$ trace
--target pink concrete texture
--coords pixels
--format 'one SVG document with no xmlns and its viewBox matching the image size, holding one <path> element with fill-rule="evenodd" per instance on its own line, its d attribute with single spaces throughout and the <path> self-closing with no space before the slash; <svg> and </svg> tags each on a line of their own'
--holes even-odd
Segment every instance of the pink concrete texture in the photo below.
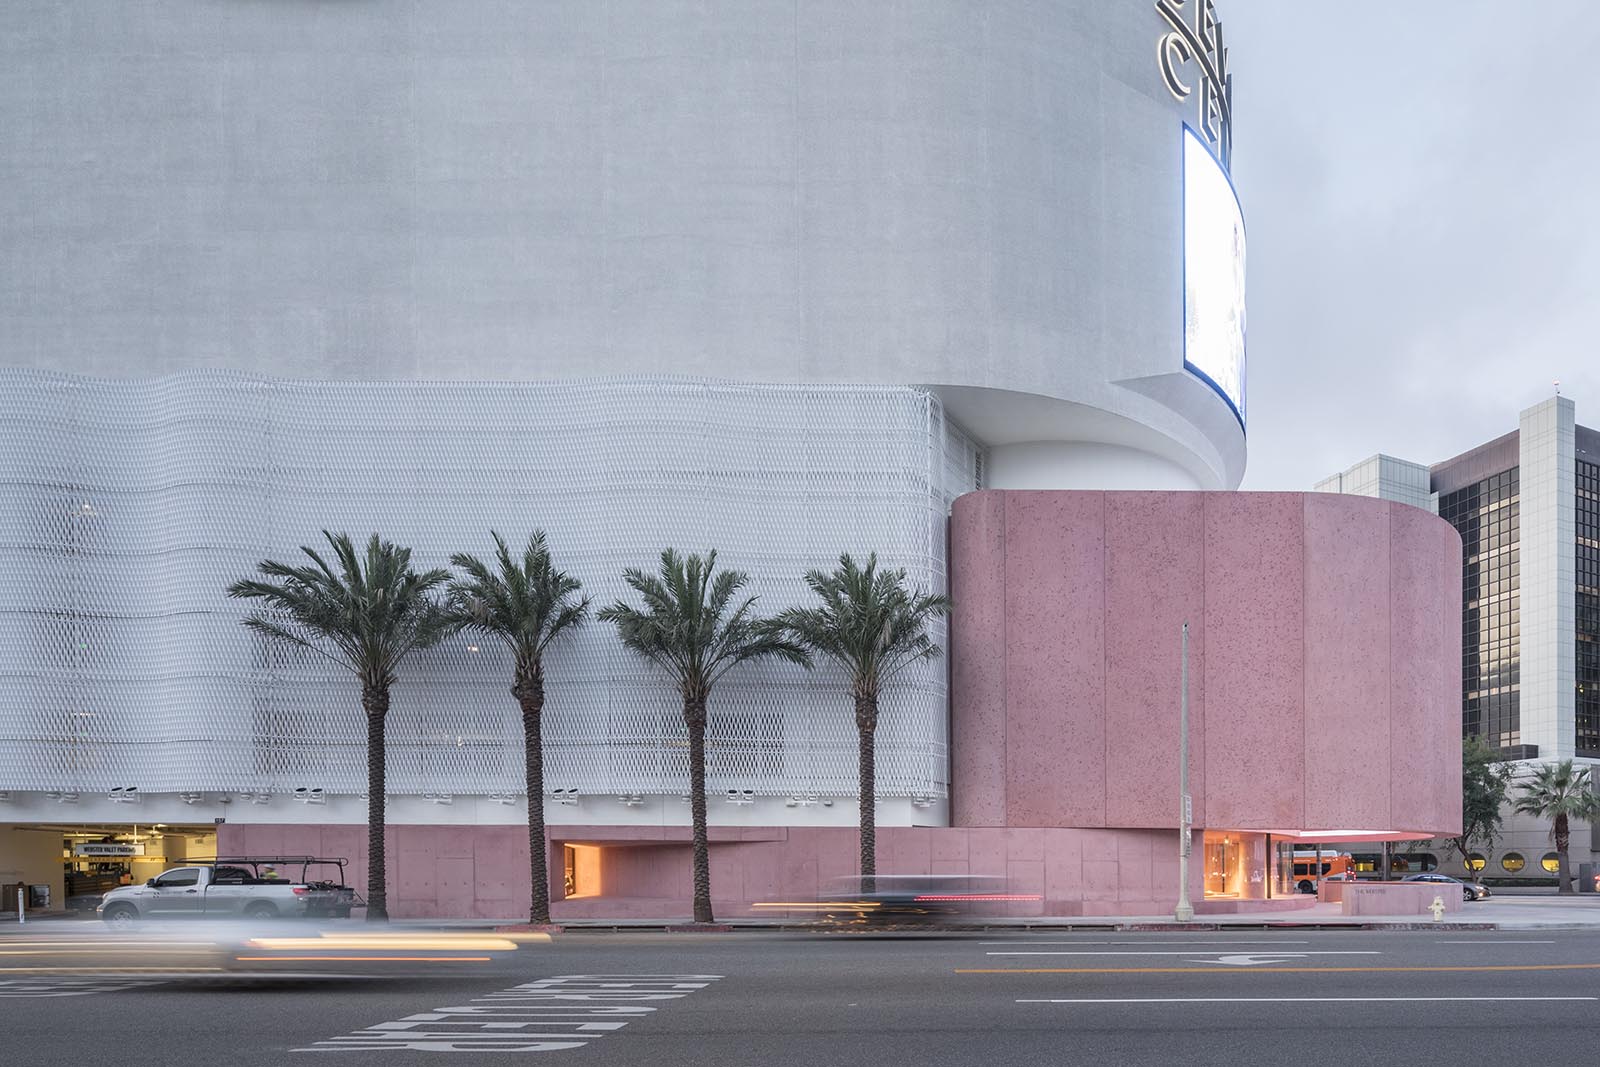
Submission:
<svg viewBox="0 0 1600 1067">
<path fill-rule="evenodd" d="M 956 500 L 950 529 L 953 823 L 967 827 L 1158 828 L 1176 825 L 1181 624 L 1189 622 L 1190 774 L 1197 827 L 1291 834 L 1366 830 L 1365 838 L 1454 834 L 1460 820 L 1460 539 L 1448 523 L 1406 504 L 1335 494 L 979 491 Z"/>
<path fill-rule="evenodd" d="M 879 829 L 879 873 L 1003 876 L 1011 893 L 1038 896 L 1036 900 L 994 905 L 987 915 L 1145 915 L 1170 911 L 1176 898 L 1177 840 L 1175 831 L 896 827 Z M 508 919 L 527 915 L 529 893 L 526 834 L 522 826 L 403 826 L 388 827 L 390 914 L 396 918 L 438 917 Z M 688 828 L 594 826 L 551 828 L 553 918 L 681 918 L 689 913 L 691 853 Z M 858 873 L 857 834 L 853 828 L 711 828 L 712 902 L 719 917 L 801 918 L 812 913 L 755 907 L 756 903 L 815 902 L 833 880 Z M 231 854 L 316 854 L 348 857 L 350 885 L 367 890 L 364 826 L 237 825 L 219 826 L 219 850 Z M 561 900 L 560 847 L 569 843 L 601 846 L 601 895 Z M 1199 863 L 1191 865 L 1191 897 L 1203 899 Z"/>
<path fill-rule="evenodd" d="M 1347 883 L 1338 896 L 1343 915 L 1431 915 L 1431 906 L 1435 900 L 1442 901 L 1445 913 L 1464 911 L 1464 897 L 1457 886 L 1421 883 L 1358 883 Z"/>
</svg>

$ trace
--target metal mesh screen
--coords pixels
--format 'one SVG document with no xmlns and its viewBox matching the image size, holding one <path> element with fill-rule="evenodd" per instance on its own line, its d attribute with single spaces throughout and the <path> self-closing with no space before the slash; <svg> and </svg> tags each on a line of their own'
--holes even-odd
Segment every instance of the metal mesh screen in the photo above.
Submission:
<svg viewBox="0 0 1600 1067">
<path fill-rule="evenodd" d="M 266 558 L 291 559 L 324 528 L 363 538 L 374 530 L 414 549 L 418 566 L 443 566 L 453 551 L 489 552 L 491 527 L 515 543 L 542 526 L 558 559 L 601 605 L 627 593 L 619 574 L 626 565 L 653 569 L 661 547 L 719 551 L 720 562 L 749 572 L 763 614 L 807 600 L 803 571 L 831 565 L 841 551 L 877 553 L 925 588 L 945 588 L 945 521 L 952 498 L 973 488 L 978 455 L 926 392 L 904 387 L 751 385 L 679 380 L 617 380 L 559 383 L 291 382 L 204 371 L 142 381 L 92 380 L 0 369 L 0 789 L 287 790 L 303 787 L 353 793 L 364 789 L 364 734 L 354 680 L 318 658 L 267 646 L 239 624 L 248 606 L 225 598 L 224 587 Z M 610 627 L 593 621 L 551 655 L 546 728 L 549 787 L 601 792 L 679 793 L 686 782 L 686 739 L 674 691 L 621 647 Z M 475 653 L 463 637 L 409 660 L 394 695 L 389 732 L 389 783 L 393 793 L 521 791 L 520 732 L 505 655 L 487 642 Z M 732 675 L 713 694 L 708 758 L 711 789 L 850 794 L 856 781 L 854 728 L 847 692 L 835 672 L 762 664 Z M 878 751 L 879 788 L 886 796 L 946 793 L 946 668 L 942 659 L 906 674 L 884 701 Z"/>
</svg>

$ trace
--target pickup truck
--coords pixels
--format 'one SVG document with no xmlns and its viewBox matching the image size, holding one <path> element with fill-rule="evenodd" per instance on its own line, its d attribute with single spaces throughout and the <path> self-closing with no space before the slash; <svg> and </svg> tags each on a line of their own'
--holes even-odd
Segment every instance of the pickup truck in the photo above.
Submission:
<svg viewBox="0 0 1600 1067">
<path fill-rule="evenodd" d="M 343 883 L 343 860 L 302 857 L 239 857 L 171 869 L 139 886 L 123 886 L 106 893 L 96 911 L 110 925 L 125 925 L 141 919 L 230 918 L 269 919 L 275 918 L 348 917 L 355 902 L 354 891 Z M 337 865 L 339 881 L 309 879 L 309 868 L 319 865 Z M 298 867 L 299 881 L 280 875 L 280 868 Z"/>
</svg>

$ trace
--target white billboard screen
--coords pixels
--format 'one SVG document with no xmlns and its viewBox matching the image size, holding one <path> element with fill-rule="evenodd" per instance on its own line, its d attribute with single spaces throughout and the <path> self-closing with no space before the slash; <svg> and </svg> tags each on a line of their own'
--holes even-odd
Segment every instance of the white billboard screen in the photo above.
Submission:
<svg viewBox="0 0 1600 1067">
<path fill-rule="evenodd" d="M 1244 223 L 1238 199 L 1225 172 L 1196 135 L 1186 128 L 1184 132 L 1184 249 L 1185 366 L 1208 382 L 1228 401 L 1243 424 L 1246 410 L 1245 289 L 1246 248 Z"/>
</svg>

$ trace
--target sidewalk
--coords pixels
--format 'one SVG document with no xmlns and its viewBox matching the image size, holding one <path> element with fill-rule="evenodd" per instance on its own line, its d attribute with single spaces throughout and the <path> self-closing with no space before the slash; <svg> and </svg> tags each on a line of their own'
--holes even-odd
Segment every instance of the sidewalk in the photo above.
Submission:
<svg viewBox="0 0 1600 1067">
<path fill-rule="evenodd" d="M 1512 896 L 1473 902 L 1436 924 L 1427 915 L 1345 916 L 1337 903 L 1321 903 L 1301 910 L 1198 916 L 1192 924 L 1178 924 L 1170 914 L 1143 916 L 992 917 L 972 919 L 931 928 L 941 930 L 1068 929 L 1137 931 L 1142 930 L 1210 930 L 1230 928 L 1433 929 L 1513 930 L 1564 929 L 1600 931 L 1600 897 Z M 558 922 L 567 931 L 659 931 L 691 925 L 687 915 L 669 919 L 587 919 Z M 717 920 L 717 925 L 742 930 L 810 931 L 829 928 L 800 921 L 742 917 Z M 526 922 L 521 918 L 498 923 L 486 920 L 396 920 L 396 925 L 427 927 L 488 927 Z"/>
</svg>

